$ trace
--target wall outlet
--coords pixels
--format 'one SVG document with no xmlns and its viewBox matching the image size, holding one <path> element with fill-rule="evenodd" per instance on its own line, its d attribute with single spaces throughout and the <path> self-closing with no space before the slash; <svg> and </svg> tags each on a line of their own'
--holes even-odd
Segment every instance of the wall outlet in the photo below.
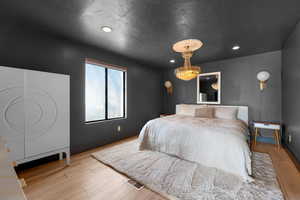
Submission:
<svg viewBox="0 0 300 200">
<path fill-rule="evenodd" d="M 292 141 L 292 135 L 290 133 L 288 136 L 288 143 L 291 143 Z"/>
<path fill-rule="evenodd" d="M 117 131 L 120 132 L 121 130 L 121 126 L 119 124 L 117 127 Z"/>
</svg>

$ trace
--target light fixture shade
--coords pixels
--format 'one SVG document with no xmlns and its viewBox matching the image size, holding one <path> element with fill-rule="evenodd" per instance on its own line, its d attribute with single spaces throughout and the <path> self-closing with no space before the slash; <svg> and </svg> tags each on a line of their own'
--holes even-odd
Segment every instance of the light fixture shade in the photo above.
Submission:
<svg viewBox="0 0 300 200">
<path fill-rule="evenodd" d="M 211 83 L 211 87 L 215 90 L 218 90 L 219 88 L 219 86 L 217 82 L 212 84 Z"/>
<path fill-rule="evenodd" d="M 167 92 L 170 96 L 171 94 L 172 96 L 173 90 L 172 82 L 170 81 L 165 81 L 164 84 L 165 88 L 166 86 Z"/>
<path fill-rule="evenodd" d="M 193 79 L 197 77 L 197 75 L 201 73 L 201 68 L 197 66 L 191 66 L 188 68 L 187 68 L 184 66 L 180 67 L 175 69 L 175 74 L 177 78 L 183 80 L 188 81 Z"/>
<path fill-rule="evenodd" d="M 266 71 L 260 71 L 257 75 L 257 79 L 260 81 L 264 82 L 268 80 L 270 77 L 270 73 Z"/>
<path fill-rule="evenodd" d="M 172 85 L 171 81 L 165 81 L 164 86 L 167 88 L 171 88 L 172 86 Z"/>
</svg>

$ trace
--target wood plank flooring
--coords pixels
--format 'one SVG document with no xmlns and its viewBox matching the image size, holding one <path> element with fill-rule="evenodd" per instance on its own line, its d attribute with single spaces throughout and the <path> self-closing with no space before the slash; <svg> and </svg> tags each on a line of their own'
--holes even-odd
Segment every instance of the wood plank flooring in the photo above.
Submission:
<svg viewBox="0 0 300 200">
<path fill-rule="evenodd" d="M 127 183 L 127 178 L 90 157 L 90 153 L 137 138 L 133 137 L 119 142 L 94 149 L 71 157 L 71 166 L 66 167 L 64 161 L 56 161 L 19 172 L 19 177 L 24 178 L 28 186 L 24 188 L 24 192 L 29 200 L 103 200 L 159 200 L 165 199 L 157 194 L 145 188 L 137 190 L 132 186 Z M 285 196 L 286 200 L 300 200 L 300 175 L 284 148 L 277 150 L 274 145 L 258 143 L 254 149 L 256 151 L 270 153 L 274 166 L 278 176 L 278 180 Z"/>
<path fill-rule="evenodd" d="M 279 183 L 283 193 L 286 200 L 300 200 L 300 174 L 298 170 L 293 162 L 286 149 L 282 148 L 278 149 L 275 145 L 271 144 L 261 143 L 257 143 L 256 147 L 252 147 L 253 151 L 268 153 L 271 157 L 277 176 L 277 179 Z"/>
</svg>

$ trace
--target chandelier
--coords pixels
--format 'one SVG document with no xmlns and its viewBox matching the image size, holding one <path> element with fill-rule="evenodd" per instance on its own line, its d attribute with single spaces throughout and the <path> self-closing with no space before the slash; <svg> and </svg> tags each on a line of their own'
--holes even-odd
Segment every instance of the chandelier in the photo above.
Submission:
<svg viewBox="0 0 300 200">
<path fill-rule="evenodd" d="M 191 58 L 193 54 L 193 52 L 202 47 L 203 43 L 199 40 L 195 39 L 189 39 L 187 40 L 183 40 L 178 42 L 173 45 L 173 50 L 176 52 L 181 53 L 183 58 L 184 58 L 184 62 L 183 66 L 179 67 L 175 69 L 175 74 L 177 78 L 183 80 L 188 81 L 197 77 L 197 75 L 201 73 L 201 69 L 199 66 L 195 66 L 191 65 L 190 57 Z"/>
</svg>

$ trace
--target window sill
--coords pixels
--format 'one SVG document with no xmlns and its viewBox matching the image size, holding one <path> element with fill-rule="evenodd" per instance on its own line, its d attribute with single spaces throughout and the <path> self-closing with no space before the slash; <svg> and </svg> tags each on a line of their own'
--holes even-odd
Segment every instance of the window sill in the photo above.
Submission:
<svg viewBox="0 0 300 200">
<path fill-rule="evenodd" d="M 120 120 L 125 120 L 128 118 L 126 117 L 122 117 L 120 118 L 116 118 L 110 119 L 100 120 L 90 121 L 86 121 L 83 123 L 87 125 L 91 124 L 95 124 L 99 123 L 108 122 Z"/>
</svg>

